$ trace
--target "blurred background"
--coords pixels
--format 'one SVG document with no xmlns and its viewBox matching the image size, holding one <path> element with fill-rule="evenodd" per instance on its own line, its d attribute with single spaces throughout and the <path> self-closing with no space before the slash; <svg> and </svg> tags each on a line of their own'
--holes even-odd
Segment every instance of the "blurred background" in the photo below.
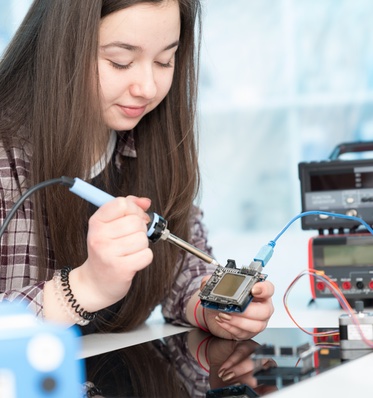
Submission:
<svg viewBox="0 0 373 398">
<path fill-rule="evenodd" d="M 224 228 L 245 232 L 279 228 L 300 210 L 300 195 L 297 165 L 300 161 L 321 160 L 328 158 L 334 147 L 341 142 L 373 139 L 373 29 L 370 18 L 373 13 L 373 3 L 367 0 L 238 0 L 207 0 L 205 8 L 200 97 L 201 121 L 201 157 L 204 184 L 203 199 L 209 227 L 214 231 Z"/>
<path fill-rule="evenodd" d="M 202 0 L 204 8 L 199 102 L 200 118 L 200 156 L 202 176 L 202 189 L 200 200 L 216 257 L 223 264 L 227 258 L 235 258 L 240 265 L 249 263 L 260 247 L 272 239 L 290 219 L 301 211 L 298 165 L 299 161 L 326 160 L 336 145 L 345 142 L 360 140 L 373 140 L 373 50 L 373 1 L 366 0 Z M 279 241 L 278 249 L 291 265 L 302 269 L 307 267 L 307 241 L 309 236 L 317 233 L 302 231 L 298 220 Z M 30 4 L 31 0 L 0 0 L 0 52 L 4 49 Z M 273 262 L 267 271 L 283 264 Z"/>
</svg>

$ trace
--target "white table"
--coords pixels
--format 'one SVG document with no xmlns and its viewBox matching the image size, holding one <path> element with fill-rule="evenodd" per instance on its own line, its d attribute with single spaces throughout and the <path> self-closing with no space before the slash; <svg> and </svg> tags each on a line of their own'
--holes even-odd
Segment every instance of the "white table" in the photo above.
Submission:
<svg viewBox="0 0 373 398">
<path fill-rule="evenodd" d="M 271 397 L 301 398 L 330 397 L 348 397 L 371 398 L 373 394 L 373 353 L 344 364 L 319 375 L 288 387 L 278 392 L 270 394 Z M 282 302 L 284 292 L 291 282 L 300 272 L 308 267 L 307 243 L 311 234 L 301 231 L 296 231 L 282 236 L 278 242 L 272 258 L 265 269 L 276 288 L 274 298 L 275 312 L 270 321 L 268 327 L 273 328 L 288 328 L 297 327 L 289 317 Z M 146 323 L 133 332 L 126 333 L 86 336 L 82 338 L 82 348 L 81 357 L 86 357 L 182 332 L 189 329 L 164 324 L 158 307 Z M 339 327 L 339 316 L 344 313 L 335 299 L 320 299 L 309 306 L 311 297 L 310 284 L 308 278 L 303 278 L 293 289 L 288 299 L 289 309 L 300 326 L 307 328 Z M 234 258 L 238 266 L 247 265 L 259 250 L 262 245 L 267 243 L 274 236 L 264 235 L 247 237 L 214 237 L 213 242 L 215 249 L 216 257 L 221 263 L 229 258 Z"/>
</svg>

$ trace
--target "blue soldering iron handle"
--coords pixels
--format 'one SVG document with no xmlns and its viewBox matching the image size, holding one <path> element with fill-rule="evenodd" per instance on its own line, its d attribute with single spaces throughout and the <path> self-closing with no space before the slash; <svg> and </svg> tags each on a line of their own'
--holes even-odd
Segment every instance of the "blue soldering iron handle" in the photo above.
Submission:
<svg viewBox="0 0 373 398">
<path fill-rule="evenodd" d="M 78 178 L 74 178 L 74 184 L 70 187 L 70 191 L 91 203 L 98 207 L 100 207 L 104 204 L 116 198 L 113 197 L 113 196 Z"/>
<path fill-rule="evenodd" d="M 91 203 L 98 207 L 116 198 L 111 195 L 78 178 L 74 178 L 74 184 L 70 187 L 70 191 Z M 151 220 L 148 225 L 147 237 L 154 243 L 160 239 L 162 232 L 167 225 L 167 222 L 160 216 L 156 213 L 148 213 Z"/>
</svg>

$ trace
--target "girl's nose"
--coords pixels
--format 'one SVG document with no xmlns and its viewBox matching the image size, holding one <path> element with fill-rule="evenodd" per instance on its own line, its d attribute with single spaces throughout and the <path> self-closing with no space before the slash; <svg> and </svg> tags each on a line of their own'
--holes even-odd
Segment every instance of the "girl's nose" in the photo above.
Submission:
<svg viewBox="0 0 373 398">
<path fill-rule="evenodd" d="M 157 90 L 157 88 L 152 68 L 146 68 L 146 70 L 144 69 L 138 74 L 133 82 L 130 86 L 130 91 L 131 95 L 138 97 L 142 97 L 147 99 L 151 99 L 155 97 Z"/>
</svg>

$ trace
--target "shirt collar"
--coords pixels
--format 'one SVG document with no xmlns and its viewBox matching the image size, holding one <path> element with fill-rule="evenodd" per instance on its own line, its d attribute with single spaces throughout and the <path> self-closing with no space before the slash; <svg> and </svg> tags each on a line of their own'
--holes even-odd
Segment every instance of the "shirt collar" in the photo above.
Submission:
<svg viewBox="0 0 373 398">
<path fill-rule="evenodd" d="M 120 155 L 128 157 L 136 158 L 137 156 L 135 145 L 134 131 L 133 130 L 129 131 L 118 132 L 118 140 L 117 151 Z"/>
<path fill-rule="evenodd" d="M 135 146 L 134 134 L 133 130 L 126 132 L 118 132 L 112 131 L 109 139 L 107 149 L 98 162 L 92 167 L 89 176 L 90 180 L 95 177 L 101 173 L 111 160 L 114 155 L 115 157 L 115 164 L 118 169 L 121 167 L 121 157 L 127 157 L 136 158 L 137 154 Z"/>
</svg>

